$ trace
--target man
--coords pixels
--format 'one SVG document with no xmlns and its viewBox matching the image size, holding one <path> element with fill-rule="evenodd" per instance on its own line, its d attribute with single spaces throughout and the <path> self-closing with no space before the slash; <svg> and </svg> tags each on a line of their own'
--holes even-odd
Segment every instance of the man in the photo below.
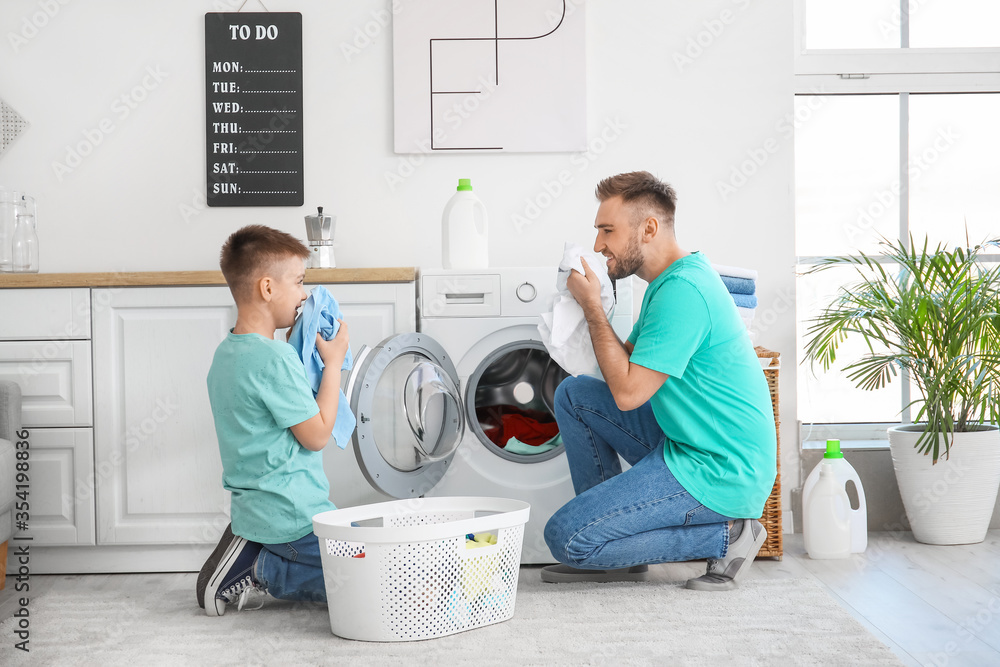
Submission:
<svg viewBox="0 0 1000 667">
<path fill-rule="evenodd" d="M 674 232 L 675 190 L 647 172 L 631 172 L 607 178 L 597 185 L 596 250 L 606 257 L 609 276 L 614 280 L 634 274 L 649 283 L 635 327 L 625 344 L 616 337 L 601 307 L 599 279 L 584 261 L 585 275 L 572 271 L 567 286 L 586 314 L 594 348 L 605 382 L 585 376 L 566 379 L 556 392 L 555 410 L 577 496 L 552 516 L 544 531 L 553 556 L 563 564 L 543 568 L 541 578 L 546 582 L 644 580 L 648 564 L 708 558 L 707 574 L 688 581 L 686 587 L 699 590 L 734 589 L 767 537 L 759 520 L 776 475 L 776 438 L 771 401 L 765 377 L 732 298 L 704 255 L 679 248 Z M 622 473 L 618 455 L 632 467 Z"/>
</svg>

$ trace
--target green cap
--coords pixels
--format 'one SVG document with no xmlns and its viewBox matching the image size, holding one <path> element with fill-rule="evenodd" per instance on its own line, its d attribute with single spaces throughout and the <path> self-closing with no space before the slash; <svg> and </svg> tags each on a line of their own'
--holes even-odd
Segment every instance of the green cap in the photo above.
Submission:
<svg viewBox="0 0 1000 667">
<path fill-rule="evenodd" d="M 459 183 L 456 191 L 472 191 L 471 179 L 459 179 Z"/>
<path fill-rule="evenodd" d="M 828 459 L 843 458 L 841 451 L 840 443 L 839 439 L 828 439 L 826 445 L 826 451 L 824 455 L 824 459 Z"/>
</svg>

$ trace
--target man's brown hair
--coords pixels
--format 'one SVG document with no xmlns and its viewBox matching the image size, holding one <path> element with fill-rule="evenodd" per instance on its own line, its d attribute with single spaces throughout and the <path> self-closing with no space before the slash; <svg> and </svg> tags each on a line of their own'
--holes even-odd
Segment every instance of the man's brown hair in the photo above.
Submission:
<svg viewBox="0 0 1000 667">
<path fill-rule="evenodd" d="M 596 189 L 596 195 L 600 203 L 619 195 L 625 203 L 634 204 L 635 216 L 632 222 L 636 225 L 651 214 L 659 219 L 673 232 L 677 195 L 672 187 L 645 170 L 620 174 L 608 177 L 599 182 Z"/>
<path fill-rule="evenodd" d="M 274 264 L 290 257 L 308 258 L 311 252 L 300 240 L 287 233 L 261 225 L 248 225 L 231 234 L 222 247 L 220 255 L 220 267 L 234 298 L 239 301 L 243 300 L 251 294 L 254 285 Z"/>
</svg>

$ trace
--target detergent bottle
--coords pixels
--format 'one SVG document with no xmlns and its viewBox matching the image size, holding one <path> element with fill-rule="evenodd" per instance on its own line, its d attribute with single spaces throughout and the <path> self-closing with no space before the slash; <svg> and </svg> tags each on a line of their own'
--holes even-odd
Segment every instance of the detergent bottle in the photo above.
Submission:
<svg viewBox="0 0 1000 667">
<path fill-rule="evenodd" d="M 818 466 L 820 470 L 818 480 L 811 490 L 810 496 L 804 500 L 804 528 L 805 546 L 811 559 L 836 559 L 849 557 L 851 550 L 850 504 L 846 491 L 841 487 L 832 465 L 824 461 Z"/>
<path fill-rule="evenodd" d="M 847 493 L 852 484 L 857 496 L 858 507 L 855 508 L 849 503 L 847 508 L 851 539 L 850 553 L 863 553 L 867 546 L 867 510 L 864 490 L 857 472 L 843 457 L 839 440 L 831 439 L 826 442 L 826 451 L 823 459 L 807 477 L 803 490 L 803 508 L 805 516 L 805 509 L 819 481 L 822 469 L 826 466 L 831 470 L 838 487 Z M 807 551 L 810 539 L 810 531 L 804 520 L 804 533 Z"/>
<path fill-rule="evenodd" d="M 470 179 L 459 179 L 457 191 L 446 204 L 442 219 L 442 267 L 447 268 L 472 269 L 488 268 L 488 221 L 485 206 L 473 192 Z"/>
</svg>

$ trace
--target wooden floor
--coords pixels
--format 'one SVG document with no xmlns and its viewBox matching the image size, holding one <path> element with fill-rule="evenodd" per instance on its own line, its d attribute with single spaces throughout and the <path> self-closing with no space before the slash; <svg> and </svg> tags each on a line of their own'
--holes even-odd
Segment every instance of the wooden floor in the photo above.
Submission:
<svg viewBox="0 0 1000 667">
<path fill-rule="evenodd" d="M 917 543 L 910 533 L 870 533 L 868 550 L 845 561 L 815 561 L 805 555 L 801 535 L 786 536 L 786 555 L 779 569 L 788 568 L 788 574 L 808 574 L 823 584 L 835 599 L 908 665 L 962 666 L 1000 666 L 1000 531 L 990 531 L 985 541 L 976 545 L 934 546 Z M 756 569 L 763 575 L 770 569 L 763 566 Z"/>
<path fill-rule="evenodd" d="M 749 575 L 754 578 L 812 578 L 820 582 L 831 595 L 907 665 L 963 666 L 1000 665 L 1000 531 L 991 531 L 984 543 L 963 546 L 937 547 L 915 543 L 910 533 L 871 533 L 867 552 L 841 561 L 813 561 L 804 554 L 801 535 L 785 535 L 783 560 L 758 559 Z M 32 575 L 30 582 L 32 599 L 80 587 L 83 580 L 92 588 L 96 577 L 105 579 L 99 585 L 113 587 L 117 578 L 137 576 L 153 577 L 162 585 L 164 578 L 180 578 L 194 587 L 194 573 L 147 575 Z M 704 572 L 704 563 L 682 563 L 653 566 L 653 578 L 676 581 Z M 0 592 L 0 618 L 7 618 L 18 608 L 14 579 L 8 579 L 7 589 Z M 844 664 L 852 664 L 846 656 Z"/>
</svg>

